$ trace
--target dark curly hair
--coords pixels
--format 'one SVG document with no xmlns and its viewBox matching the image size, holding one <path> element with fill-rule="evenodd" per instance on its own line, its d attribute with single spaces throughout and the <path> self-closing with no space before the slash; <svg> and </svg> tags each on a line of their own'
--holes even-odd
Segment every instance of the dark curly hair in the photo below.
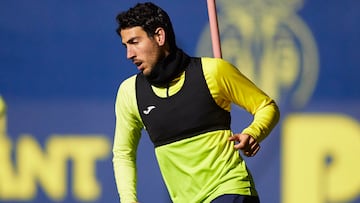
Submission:
<svg viewBox="0 0 360 203">
<path fill-rule="evenodd" d="M 139 3 L 134 6 L 128 10 L 121 13 L 117 15 L 116 19 L 119 25 L 116 31 L 120 36 L 121 29 L 131 28 L 137 26 L 141 26 L 146 33 L 150 37 L 154 37 L 156 29 L 160 27 L 164 29 L 166 34 L 166 40 L 168 44 L 171 51 L 176 48 L 176 44 L 175 35 L 171 21 L 167 13 L 162 9 L 156 5 L 150 2 L 144 3 Z"/>
</svg>

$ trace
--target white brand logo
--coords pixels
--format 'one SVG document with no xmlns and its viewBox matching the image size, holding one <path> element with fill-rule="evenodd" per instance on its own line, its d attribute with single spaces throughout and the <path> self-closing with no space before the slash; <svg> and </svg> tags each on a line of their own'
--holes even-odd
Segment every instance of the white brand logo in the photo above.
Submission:
<svg viewBox="0 0 360 203">
<path fill-rule="evenodd" d="M 150 111 L 156 108 L 155 106 L 148 106 L 146 110 L 143 110 L 143 112 L 146 116 L 147 115 L 151 112 Z"/>
</svg>

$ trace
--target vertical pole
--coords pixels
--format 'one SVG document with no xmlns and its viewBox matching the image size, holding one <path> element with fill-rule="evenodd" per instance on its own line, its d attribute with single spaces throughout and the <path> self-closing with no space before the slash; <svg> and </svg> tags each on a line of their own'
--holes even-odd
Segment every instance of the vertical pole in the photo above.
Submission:
<svg viewBox="0 0 360 203">
<path fill-rule="evenodd" d="M 213 53 L 214 57 L 218 58 L 222 58 L 221 48 L 219 32 L 217 15 L 216 6 L 215 0 L 207 0 L 208 11 L 210 28 L 211 37 L 212 43 Z"/>
</svg>

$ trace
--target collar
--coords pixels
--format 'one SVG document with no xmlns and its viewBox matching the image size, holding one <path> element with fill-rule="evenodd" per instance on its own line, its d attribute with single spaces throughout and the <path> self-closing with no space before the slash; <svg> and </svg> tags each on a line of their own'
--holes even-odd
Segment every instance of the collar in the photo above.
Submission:
<svg viewBox="0 0 360 203">
<path fill-rule="evenodd" d="M 166 86 L 183 72 L 187 66 L 191 58 L 180 49 L 177 49 L 171 53 L 166 57 L 155 65 L 152 71 L 149 76 L 145 76 L 147 80 L 151 85 L 163 87 L 161 86 Z"/>
</svg>

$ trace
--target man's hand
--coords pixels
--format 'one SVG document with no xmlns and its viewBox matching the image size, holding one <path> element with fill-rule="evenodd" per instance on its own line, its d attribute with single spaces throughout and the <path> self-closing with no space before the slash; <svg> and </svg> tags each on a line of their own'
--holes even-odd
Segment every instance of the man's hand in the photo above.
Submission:
<svg viewBox="0 0 360 203">
<path fill-rule="evenodd" d="M 248 156 L 249 157 L 253 156 L 259 151 L 260 147 L 259 143 L 251 136 L 247 134 L 235 134 L 228 139 L 231 141 L 236 141 L 240 142 L 236 144 L 235 143 L 234 148 L 238 150 L 242 150 L 244 155 Z"/>
</svg>

